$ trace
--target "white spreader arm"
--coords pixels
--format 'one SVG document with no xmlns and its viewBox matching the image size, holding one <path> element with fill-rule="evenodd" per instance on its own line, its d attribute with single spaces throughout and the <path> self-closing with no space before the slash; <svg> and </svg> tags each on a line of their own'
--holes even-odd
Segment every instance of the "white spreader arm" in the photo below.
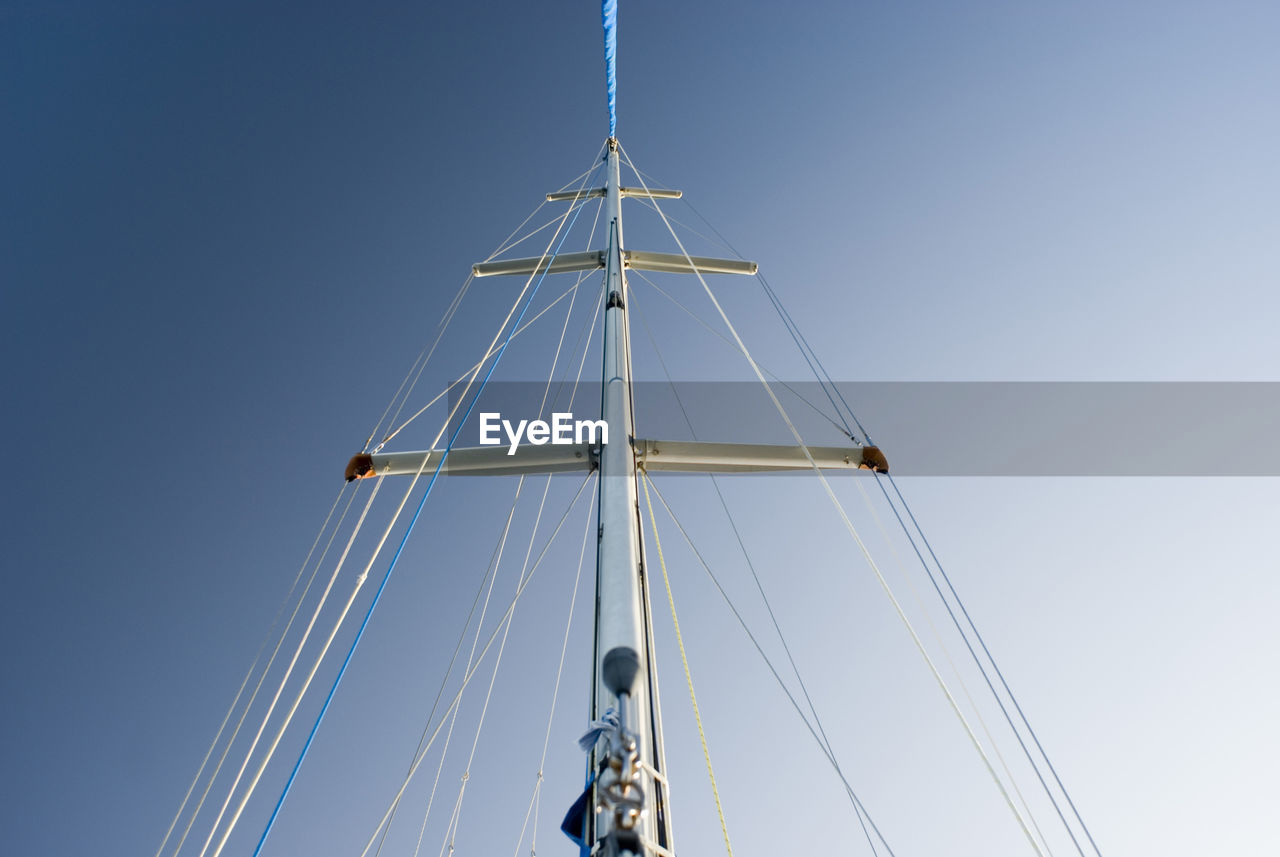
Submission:
<svg viewBox="0 0 1280 857">
<path fill-rule="evenodd" d="M 639 439 L 632 442 L 637 466 L 649 472 L 761 473 L 810 470 L 812 466 L 800 446 L 652 440 Z M 520 445 L 512 455 L 506 445 L 456 448 L 450 452 L 442 472 L 446 475 L 513 475 L 581 471 L 595 469 L 599 455 L 599 447 L 585 443 L 568 445 Z M 444 450 L 355 455 L 349 463 L 345 474 L 347 481 L 384 475 L 412 475 L 420 472 L 431 473 Z M 830 447 L 808 446 L 808 453 L 818 467 L 825 470 L 871 470 L 888 473 L 888 462 L 878 447 Z"/>
</svg>

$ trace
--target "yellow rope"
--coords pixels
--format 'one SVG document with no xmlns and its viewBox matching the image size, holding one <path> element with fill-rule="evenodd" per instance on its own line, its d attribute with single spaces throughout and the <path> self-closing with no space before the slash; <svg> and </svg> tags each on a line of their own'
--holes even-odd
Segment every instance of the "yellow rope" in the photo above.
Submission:
<svg viewBox="0 0 1280 857">
<path fill-rule="evenodd" d="M 716 806 L 728 855 L 733 857 L 732 849 L 707 744 L 677 616 L 672 592 L 659 537 L 649 491 L 647 473 L 641 473 L 648 510 L 665 587 L 672 616 L 674 628 L 686 679 L 690 694 L 694 714 Z"/>
</svg>

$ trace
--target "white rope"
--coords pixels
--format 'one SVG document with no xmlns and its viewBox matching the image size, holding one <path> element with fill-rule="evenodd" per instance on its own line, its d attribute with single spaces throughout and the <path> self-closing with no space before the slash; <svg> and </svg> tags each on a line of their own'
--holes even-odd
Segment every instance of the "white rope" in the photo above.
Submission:
<svg viewBox="0 0 1280 857">
<path fill-rule="evenodd" d="M 544 199 L 508 236 L 484 261 L 489 261 L 516 245 L 508 243 L 548 202 Z M 576 176 L 563 185 L 559 190 L 563 191 L 575 183 L 583 182 L 579 187 L 579 192 L 586 181 L 599 167 L 599 163 L 604 150 L 603 143 L 591 167 Z M 520 241 L 526 240 L 523 237 Z"/>
<path fill-rule="evenodd" d="M 355 586 L 316 662 L 304 683 L 276 736 L 248 787 L 212 857 L 218 857 L 232 832 L 302 699 L 358 593 L 366 579 L 369 571 L 379 555 L 423 472 L 430 456 L 426 456 L 410 483 L 393 516 L 377 545 L 365 569 L 357 579 Z M 536 275 L 531 274 L 510 308 L 485 352 L 491 352 L 514 315 L 524 296 L 534 281 Z M 433 449 L 447 430 L 450 422 L 458 410 L 479 373 L 482 363 L 477 365 L 469 378 L 462 394 L 441 426 L 431 445 Z M 558 230 L 542 255 L 544 260 L 559 234 Z M 356 534 L 364 520 L 364 515 L 357 525 Z M 377 486 L 382 485 L 380 477 Z M 562 220 L 561 229 L 566 221 Z"/>
<path fill-rule="evenodd" d="M 264 770 L 317 670 L 357 594 L 396 523 L 425 468 L 430 457 L 425 455 L 420 465 L 367 565 L 365 570 L 357 580 L 355 587 L 340 617 L 286 719 L 242 800 L 213 857 L 218 857 L 246 805 Z M 486 355 L 495 354 L 495 348 L 528 290 L 538 276 L 536 271 L 529 276 L 485 351 Z M 486 361 L 487 357 L 475 365 L 461 395 L 442 424 L 430 448 L 434 448 L 443 436 L 466 397 L 480 370 Z M 568 221 L 569 213 L 565 213 L 556 232 L 549 241 L 540 258 L 540 262 L 545 260 L 555 244 L 561 230 Z M 380 824 L 379 829 L 394 810 L 394 806 Z M 514 336 L 514 331 L 507 341 Z"/>
<path fill-rule="evenodd" d="M 1037 835 L 1039 835 L 1046 852 L 1052 857 L 1053 852 L 1049 845 L 1049 841 L 1041 829 L 1034 813 L 1031 809 L 1029 804 L 1022 793 L 1017 780 L 1011 772 L 998 743 L 993 735 L 968 689 L 967 685 L 964 681 L 963 677 L 953 659 L 951 654 L 933 622 L 930 617 L 929 622 L 930 626 L 933 630 L 934 637 L 944 649 L 944 653 L 953 673 L 960 682 L 962 691 L 966 699 L 975 713 L 983 732 L 991 743 L 992 747 L 1000 762 L 1001 766 L 1009 780 L 1024 810 L 1027 814 Z M 742 258 L 741 254 L 720 233 L 686 198 L 682 200 L 692 213 L 700 219 L 714 235 L 714 238 L 699 230 L 695 229 L 688 224 L 671 217 L 672 222 L 676 223 L 692 233 L 712 243 L 720 246 L 737 257 Z M 917 605 L 928 618 L 930 615 L 923 605 L 914 585 L 911 583 L 911 579 L 907 574 L 904 566 L 892 541 L 888 539 L 886 530 L 869 499 L 861 481 L 860 480 L 857 484 L 877 525 L 890 548 L 899 569 L 900 574 L 908 583 L 912 590 L 913 597 Z M 765 366 L 760 367 L 776 382 L 781 384 L 795 395 L 803 402 L 811 407 L 814 411 L 833 423 L 843 436 L 849 438 L 859 445 L 863 444 L 855 437 L 851 437 L 851 428 L 846 424 L 842 425 L 816 406 L 806 398 L 802 396 L 790 385 L 778 378 L 775 374 L 770 372 Z M 696 321 L 723 341 L 731 345 L 726 338 L 704 321 L 691 310 L 682 304 L 672 296 L 667 293 L 646 277 L 645 280 L 658 291 L 692 317 Z M 783 319 L 785 323 L 789 323 L 791 328 L 795 328 L 795 323 L 791 320 L 789 315 L 781 306 L 768 284 L 763 275 L 758 273 L 756 276 L 763 286 L 766 293 L 774 303 L 779 310 L 779 314 Z M 811 355 L 812 349 L 802 336 L 796 342 L 803 356 L 806 347 Z M 810 366 L 816 377 L 821 366 L 820 361 L 816 367 L 810 362 Z M 886 492 L 885 496 L 892 510 L 894 506 L 892 499 Z M 903 527 L 904 532 L 907 536 L 914 546 L 914 541 L 911 536 L 907 531 L 904 522 Z M 1021 743 L 1021 737 L 1014 728 L 1011 719 L 1008 723 L 1013 730 Z M 654 204 L 647 200 L 642 199 L 641 201 L 653 207 Z M 829 375 L 826 375 L 827 383 L 833 383 Z M 856 417 L 850 412 L 849 416 L 857 423 Z M 957 629 L 961 631 L 962 637 L 965 636 L 963 630 L 959 628 L 957 622 Z M 1038 777 L 1039 773 L 1033 761 L 1032 766 L 1036 771 Z M 979 669 L 983 673 L 985 679 L 985 671 L 979 664 Z M 1057 810 L 1056 801 L 1052 800 L 1052 796 L 1050 796 L 1051 800 Z M 816 354 L 812 354 L 814 360 L 817 361 Z M 820 384 L 821 384 L 821 377 L 817 377 Z M 793 330 L 793 335 L 799 331 Z M 822 373 L 825 374 L 825 369 L 822 369 Z M 995 692 L 993 687 L 992 689 L 993 696 Z M 835 406 L 834 399 L 831 404 Z M 806 354 L 806 362 L 809 358 Z M 921 561 L 923 564 L 923 558 L 921 555 Z M 1043 786 L 1043 778 L 1040 778 Z M 1059 818 L 1062 814 L 1059 810 Z M 843 419 L 843 413 L 840 418 Z M 1044 786 L 1048 792 L 1047 786 Z M 838 406 L 836 411 L 839 412 Z M 815 710 L 814 715 L 817 716 Z"/>
<path fill-rule="evenodd" d="M 541 563 L 568 515 L 595 473 L 593 472 L 587 475 L 539 555 L 526 579 L 508 606 L 505 613 L 477 656 L 475 667 L 464 676 L 461 688 L 454 696 L 442 715 L 447 718 L 457 706 L 465 690 L 476 673 L 507 619 L 514 611 L 516 604 Z M 430 750 L 444 725 L 442 718 L 421 751 L 392 800 L 391 804 L 375 828 L 373 833 L 361 854 L 366 855 L 383 826 L 387 823 L 392 813 L 395 802 L 399 801 Z"/>
<path fill-rule="evenodd" d="M 494 548 L 464 624 L 426 721 L 417 747 L 410 756 L 410 766 L 422 750 L 438 707 L 466 637 L 466 633 L 476 615 L 476 607 L 481 604 L 481 595 L 485 596 L 481 611 L 481 616 L 476 632 L 477 642 L 483 623 L 483 616 L 487 612 L 497 560 L 500 555 L 511 524 L 524 480 L 519 480 L 517 484 L 512 503 L 498 543 Z M 436 786 L 440 773 L 439 769 L 424 816 L 418 839 L 419 848 L 430 812 Z M 400 804 L 397 801 L 389 820 L 383 831 L 376 854 L 380 854 Z M 447 754 L 449 741 L 447 735 L 443 754 Z M 468 659 L 474 657 L 475 645 L 474 641 Z"/>
<path fill-rule="evenodd" d="M 513 340 L 563 300 L 566 296 L 570 296 L 570 308 L 566 316 L 566 327 L 572 312 L 572 307 L 576 299 L 578 288 L 588 275 L 584 273 L 578 277 L 577 281 L 563 292 L 553 301 L 516 329 L 511 338 Z M 449 384 L 440 394 L 433 398 L 396 429 L 383 438 L 375 451 L 380 451 L 385 445 L 389 441 L 441 399 L 460 382 L 461 378 Z M 602 207 L 598 204 L 590 235 L 594 235 Z M 492 356 L 493 350 L 482 357 L 480 366 Z M 519 241 L 532 236 L 532 233 Z M 501 249 L 492 255 L 503 252 Z M 590 238 L 588 238 L 588 248 L 590 245 Z M 398 418 L 399 410 L 395 416 Z M 552 370 L 554 374 L 554 364 Z"/>
<path fill-rule="evenodd" d="M 570 305 L 566 312 L 565 321 L 560 336 L 547 384 L 545 385 L 543 399 L 539 409 L 540 415 L 545 406 L 546 402 L 559 357 L 561 353 L 565 334 L 569 321 L 571 318 L 578 288 L 586 277 L 583 274 L 565 294 L 572 292 L 574 296 L 570 301 Z M 449 731 L 446 735 L 445 745 L 445 749 L 442 754 L 433 783 L 427 806 L 420 829 L 418 838 L 414 852 L 415 857 L 419 853 L 426 826 L 444 763 L 444 755 L 447 751 L 450 741 L 453 728 L 453 723 L 451 723 Z M 572 404 L 573 398 L 576 393 L 576 378 L 575 385 L 570 397 L 570 401 L 568 409 L 572 411 Z M 583 364 L 581 362 L 578 371 L 578 379 L 580 379 Z M 597 224 L 593 223 L 591 231 L 593 235 Z M 544 488 L 543 502 L 545 502 L 546 493 Z M 540 518 L 542 512 L 541 505 L 538 513 Z M 535 319 L 543 314 L 547 311 L 543 310 Z M 594 329 L 594 317 L 590 329 Z M 531 535 L 530 548 L 532 547 L 533 539 Z M 537 526 L 535 523 L 534 534 L 536 535 Z M 455 709 L 454 717 L 455 721 L 457 713 Z M 597 212 L 597 222 L 598 222 L 599 209 Z M 523 475 L 520 482 L 523 483 Z M 501 650 L 498 657 L 501 658 Z M 585 361 L 585 350 L 584 352 L 584 363 Z M 526 554 L 526 565 L 528 557 Z M 576 344 L 574 350 L 576 351 L 577 347 Z M 514 512 L 514 505 L 511 511 Z M 508 520 L 508 527 L 511 521 Z M 579 344 L 582 341 L 580 337 Z M 504 637 L 504 646 L 505 644 L 505 635 Z M 560 299 L 558 298 L 556 304 Z M 551 308 L 550 305 L 547 310 Z"/>
<path fill-rule="evenodd" d="M 602 279 L 601 286 L 594 311 L 591 316 L 592 321 L 584 336 L 580 336 L 579 343 L 584 345 L 568 405 L 566 409 L 572 412 L 572 407 L 585 365 L 585 361 L 590 351 L 590 342 L 597 322 L 602 314 L 600 310 L 604 305 L 607 283 Z M 577 344 L 575 344 L 574 352 L 577 350 Z"/>
<path fill-rule="evenodd" d="M 493 689 L 502 660 L 511 625 L 508 620 L 495 660 L 489 684 L 477 724 L 472 747 L 465 767 L 453 813 L 448 826 L 447 841 L 449 852 L 453 851 L 459 818 L 473 762 L 486 717 Z M 577 290 L 576 286 L 564 319 L 538 411 L 539 416 L 543 415 L 562 351 L 567 329 L 572 316 Z M 523 581 L 527 571 L 551 484 L 552 475 L 548 474 L 533 525 L 517 585 Z M 593 224 L 587 239 L 588 247 L 593 237 L 601 208 L 597 208 L 597 219 Z M 577 386 L 576 382 L 571 393 L 568 409 L 572 411 L 572 402 Z M 441 850 L 442 856 L 446 846 L 442 843 Z M 582 283 L 583 276 L 577 282 Z"/>
<path fill-rule="evenodd" d="M 500 541 L 490 561 L 490 577 L 484 604 L 477 622 L 476 629 L 464 674 L 469 674 L 475 661 L 475 652 L 481 636 L 488 607 L 495 584 L 521 491 L 526 477 L 522 474 L 517 483 L 517 490 L 505 524 Z M 455 707 L 450 717 L 450 723 L 441 752 L 441 756 L 428 800 L 413 857 L 418 855 L 436 792 L 451 743 L 451 739 L 459 713 L 459 708 Z M 387 829 L 391 826 L 388 820 Z"/>
<path fill-rule="evenodd" d="M 552 226 L 562 215 L 558 214 L 556 216 L 512 242 L 508 236 L 509 243 L 505 243 L 483 260 L 485 262 L 491 261 L 498 256 L 515 248 Z M 569 204 L 569 212 L 598 201 L 583 197 Z M 546 204 L 544 200 L 535 211 L 539 210 Z M 525 222 L 532 218 L 532 214 Z"/>
<path fill-rule="evenodd" d="M 566 313 L 544 391 L 538 412 L 539 417 L 543 416 L 549 394 L 563 346 L 564 340 L 572 314 L 579 285 L 587 278 L 585 272 L 579 276 L 573 290 L 574 294 Z M 589 249 L 593 240 L 603 205 L 599 205 L 586 242 Z M 571 393 L 570 403 L 567 410 L 572 411 L 572 401 L 581 372 L 580 366 L 578 379 L 575 379 L 574 389 Z M 590 329 L 594 330 L 594 319 Z"/>
<path fill-rule="evenodd" d="M 475 364 L 456 379 L 448 384 L 442 392 L 438 394 L 403 423 L 384 437 L 373 451 L 380 452 L 386 444 L 431 407 L 447 395 L 471 373 L 479 370 L 501 347 L 495 345 Z M 519 326 L 511 336 L 511 341 L 515 339 L 565 298 L 574 294 L 579 284 L 575 284 L 564 291 L 547 306 Z"/>
<path fill-rule="evenodd" d="M 355 586 L 340 616 L 297 697 L 229 822 L 212 856 L 219 857 L 300 703 L 361 588 L 423 471 L 427 463 L 425 459 L 415 475 L 364 571 L 357 579 Z M 201 857 L 205 855 L 248 764 L 289 678 L 321 608 L 326 602 L 334 581 L 346 558 L 381 484 L 379 479 L 324 594 L 257 733 L 201 850 Z M 529 276 L 486 352 L 486 358 L 475 366 L 460 398 L 443 424 L 432 446 L 439 441 L 486 360 L 495 352 L 495 346 L 537 274 Z M 542 255 L 545 259 L 573 209 L 560 218 L 560 224 Z"/>
<path fill-rule="evenodd" d="M 638 278 L 687 314 L 695 321 L 729 348 L 737 352 L 736 346 L 723 334 L 715 329 L 691 309 L 659 286 L 650 278 L 639 271 L 632 271 Z M 765 364 L 759 364 L 761 371 L 773 381 L 791 393 L 795 398 L 832 424 L 840 432 L 841 439 L 848 439 L 849 435 L 843 426 L 797 390 L 794 386 L 783 380 Z M 638 309 L 636 313 L 644 325 L 657 353 L 658 348 L 650 330 Z M 674 382 L 670 383 L 674 393 Z M 635 294 L 633 290 L 630 294 L 633 298 Z M 668 372 L 668 381 L 672 381 Z"/>
<path fill-rule="evenodd" d="M 569 618 L 567 623 L 560 661 L 557 671 L 542 754 L 535 780 L 535 784 L 516 848 L 518 851 L 529 823 L 530 813 L 535 813 L 531 846 L 536 852 L 537 819 L 536 808 L 539 803 L 542 779 L 542 771 L 545 761 L 563 666 L 567 645 L 569 629 L 572 621 L 573 606 L 576 602 L 577 585 L 580 578 L 583 557 L 585 553 L 586 538 L 590 523 L 590 514 L 593 510 L 588 508 L 587 528 L 584 533 L 578 571 L 571 600 Z M 595 309 L 591 316 L 591 323 L 572 350 L 576 352 L 579 345 L 586 343 L 588 347 L 584 347 L 566 408 L 571 411 L 588 353 L 591 334 L 594 330 L 604 298 L 604 291 L 602 287 Z M 572 310 L 572 305 L 566 316 L 565 325 L 562 329 L 551 371 L 553 376 L 563 343 L 565 333 Z M 539 410 L 540 415 L 545 408 L 550 386 L 549 379 Z M 597 223 L 593 223 L 591 233 L 593 236 Z M 574 289 L 583 281 L 581 276 Z"/>
<path fill-rule="evenodd" d="M 817 730 L 815 736 L 829 757 L 836 771 L 841 772 L 833 749 L 797 664 L 780 626 L 743 538 L 714 473 L 707 473 L 707 477 L 713 486 L 749 570 L 811 714 Z M 680 398 L 678 391 L 652 330 L 645 320 L 633 295 L 631 307 L 640 320 L 691 434 L 696 441 L 696 432 Z M 851 789 L 846 788 L 853 808 L 874 855 L 878 852 L 867 827 L 870 817 L 863 818 L 864 813 Z M 803 720 L 806 716 L 800 711 Z"/>
<path fill-rule="evenodd" d="M 993 767 L 989 758 L 946 683 L 872 556 L 796 428 L 703 276 L 693 263 L 686 249 L 659 206 L 655 205 L 655 209 L 685 258 L 756 376 L 802 451 L 847 530 L 876 576 L 887 596 L 967 734 L 1034 851 L 1038 854 L 1043 853 Z M 635 169 L 625 151 L 628 165 Z M 643 188 L 644 179 L 639 177 Z"/>
<path fill-rule="evenodd" d="M 426 722 L 417 748 L 410 758 L 410 771 L 414 760 L 423 749 L 432 720 L 464 639 L 482 592 L 484 598 L 464 673 L 468 671 L 474 661 L 475 653 L 496 580 L 496 571 L 502 555 L 521 493 L 524 481 L 523 476 L 517 483 L 511 506 L 498 541 L 491 555 L 479 589 L 461 633 L 460 638 Z M 456 708 L 446 736 L 440 762 L 427 804 L 414 853 L 416 857 L 433 804 L 435 793 L 450 744 L 457 713 Z M 391 816 L 384 827 L 377 853 L 380 853 L 399 805 L 398 799 L 393 805 Z"/>
<path fill-rule="evenodd" d="M 438 331 L 433 342 L 421 352 L 390 401 L 371 433 L 362 451 L 366 451 L 380 430 L 392 407 L 398 400 L 399 404 L 387 422 L 388 426 L 395 424 L 417 385 L 431 358 L 434 354 L 470 286 L 474 279 L 474 272 L 466 277 L 438 326 Z"/>
<path fill-rule="evenodd" d="M 516 848 L 517 856 L 532 812 L 533 818 L 533 826 L 531 838 L 531 854 L 536 854 L 536 842 L 541 789 L 543 774 L 558 697 L 572 624 L 585 556 L 585 552 L 592 518 L 595 510 L 593 506 L 588 505 L 576 574 L 571 592 L 571 598 L 565 625 L 561 651 L 554 682 L 543 746 L 538 767 L 533 793 Z"/>
<path fill-rule="evenodd" d="M 513 243 L 512 238 L 521 231 L 524 227 L 542 208 L 546 204 L 545 200 L 539 204 L 512 232 L 484 261 L 489 261 L 506 251 L 539 233 L 553 224 L 558 224 L 555 233 L 541 255 L 544 260 L 561 229 L 568 220 L 569 216 L 578 208 L 587 203 L 585 199 L 569 206 L 568 210 L 558 217 L 549 221 Z M 431 355 L 439 343 L 446 329 L 453 318 L 462 300 L 474 278 L 474 272 L 469 275 L 446 311 L 440 326 L 440 330 L 428 353 L 426 360 L 429 360 Z M 411 418 L 381 440 L 376 450 L 381 450 L 386 443 L 406 426 L 423 413 L 445 393 L 442 393 L 421 409 Z M 412 390 L 426 365 L 425 359 L 408 392 L 405 393 L 400 405 L 390 422 L 394 424 L 411 394 Z M 580 181 L 584 183 L 599 166 L 594 165 L 572 181 Z M 511 337 L 512 339 L 541 316 L 545 309 L 528 322 L 520 327 Z M 481 360 L 479 365 L 483 365 L 494 352 L 494 346 L 492 345 Z M 369 440 L 366 444 L 366 449 L 376 434 L 378 426 L 382 423 L 381 417 Z M 525 286 L 526 290 L 537 274 L 531 275 Z M 445 392 L 452 388 L 458 381 L 454 381 Z M 600 160 L 598 151 L 596 161 Z M 551 305 L 559 302 L 557 298 Z M 409 374 L 413 373 L 412 366 Z M 403 381 L 400 388 L 404 387 Z M 383 416 L 387 416 L 385 410 Z M 516 299 L 518 306 L 519 298 Z M 396 396 L 400 395 L 398 390 Z M 391 410 L 389 405 L 387 410 Z M 522 290 L 521 295 L 525 294 Z M 600 151 L 603 151 L 603 145 Z M 393 395 L 393 403 L 395 398 Z"/>
<path fill-rule="evenodd" d="M 1000 745 L 991 731 L 964 678 L 940 630 L 926 606 L 918 588 L 909 574 L 900 554 L 861 479 L 855 479 L 856 486 L 872 519 L 889 551 L 900 580 L 904 581 L 917 609 L 924 617 L 933 639 L 941 650 L 952 675 L 958 684 L 962 695 L 972 711 L 1019 803 L 1046 854 L 1053 857 L 1053 853 L 1035 815 L 1020 788 L 1001 750 Z"/>
<path fill-rule="evenodd" d="M 531 853 L 536 853 L 537 825 L 544 766 L 567 646 L 569 627 L 572 621 L 573 607 L 576 602 L 577 585 L 581 572 L 586 543 L 586 536 L 589 531 L 592 508 L 589 508 L 587 521 L 578 568 L 562 650 L 552 697 L 544 743 L 531 800 L 516 848 L 517 853 L 529 820 L 529 811 L 533 812 L 533 829 L 531 839 Z M 591 323 L 574 347 L 575 352 L 579 344 L 583 345 L 582 355 L 574 379 L 566 409 L 571 412 L 590 348 L 590 343 L 597 321 L 601 318 L 607 284 L 603 279 L 596 305 L 591 315 Z"/>
<path fill-rule="evenodd" d="M 711 236 L 674 217 L 670 217 L 671 222 L 681 227 L 690 233 L 710 243 L 719 245 L 735 255 L 740 255 L 720 237 Z M 636 201 L 647 207 L 657 210 L 656 202 L 640 196 Z M 681 201 L 688 205 L 688 201 L 681 197 Z"/>
<path fill-rule="evenodd" d="M 554 223 L 556 218 L 551 219 L 546 223 L 513 242 L 512 240 L 547 203 L 544 199 L 535 208 L 499 245 L 496 249 L 487 256 L 483 261 L 488 262 L 510 249 L 516 246 Z"/>
<path fill-rule="evenodd" d="M 790 703 L 840 780 L 857 811 L 861 811 L 887 849 L 887 842 L 874 823 L 828 747 L 810 721 L 747 623 L 682 524 L 656 484 L 650 481 L 652 489 L 691 551 L 702 567 L 754 647 L 781 690 Z"/>
<path fill-rule="evenodd" d="M 460 306 L 462 300 L 468 291 L 470 286 L 475 278 L 474 271 L 467 276 L 459 290 L 444 313 L 442 320 L 438 325 L 440 329 L 435 340 L 430 347 L 430 350 L 418 371 L 418 375 L 410 386 L 409 391 L 405 392 L 404 397 L 401 401 L 401 405 L 391 419 L 391 423 L 395 422 L 411 394 L 413 389 L 426 366 L 426 361 L 429 361 L 431 355 L 435 350 L 444 333 Z M 560 218 L 553 218 L 546 223 L 513 242 L 511 240 L 546 204 L 544 199 L 521 223 L 484 261 L 489 261 L 506 251 L 515 247 L 557 222 Z M 407 374 L 406 379 L 402 381 L 401 386 L 393 397 L 387 408 L 384 412 L 366 444 L 366 448 L 376 434 L 378 429 L 390 408 L 400 394 L 400 390 L 404 388 L 405 381 L 409 379 Z M 594 167 L 576 177 L 573 181 L 577 181 L 588 175 L 597 168 Z M 409 375 L 413 374 L 414 368 L 419 364 L 416 359 L 409 371 Z M 378 448 L 391 438 L 388 437 L 383 439 L 382 443 Z M 522 330 L 529 325 L 527 324 L 519 328 Z M 423 359 L 420 352 L 419 360 Z M 536 320 L 537 316 L 529 322 Z"/>
<path fill-rule="evenodd" d="M 312 573 L 302 591 L 269 659 L 263 669 L 220 756 L 173 852 L 174 857 L 179 853 L 201 811 L 260 692 L 301 610 L 327 556 L 359 491 L 352 491 L 340 517 L 313 568 Z"/>
<path fill-rule="evenodd" d="M 378 480 L 340 557 L 289 663 L 258 729 L 215 820 L 201 849 L 200 856 L 205 855 L 222 819 L 251 760 L 258 743 L 266 729 L 271 717 L 314 626 L 340 572 L 381 485 L 382 480 Z M 218 849 L 219 851 L 233 829 L 243 807 L 243 802 L 231 821 Z"/>
<path fill-rule="evenodd" d="M 498 673 L 504 653 L 512 622 L 513 613 L 506 620 L 483 703 L 477 723 L 472 746 L 465 766 L 453 812 L 447 828 L 446 839 L 450 853 L 452 853 L 462 806 L 469 778 Z M 551 483 L 552 476 L 548 474 L 517 583 L 517 592 L 522 586 L 524 581 Z M 441 855 L 446 847 L 442 842 Z"/>
<path fill-rule="evenodd" d="M 160 857 L 169 838 L 173 832 L 206 768 L 251 679 L 280 619 L 292 597 L 341 499 L 345 486 L 339 492 L 300 567 L 248 669 L 198 769 L 157 849 L 156 857 Z M 192 823 L 200 810 L 199 804 L 193 809 Z M 288 632 L 287 624 L 281 634 L 281 643 Z M 263 677 L 270 670 L 271 661 L 263 669 Z M 216 768 L 210 777 L 210 787 L 217 774 Z M 228 740 L 228 750 L 235 737 L 234 732 Z M 252 697 L 245 705 L 246 714 L 252 703 Z M 180 840 L 174 852 L 181 848 Z M 298 602 L 305 598 L 305 590 Z"/>
<path fill-rule="evenodd" d="M 354 586 L 307 676 L 285 716 L 233 815 L 222 838 L 213 853 L 213 857 L 219 857 L 260 780 L 319 669 L 366 579 L 370 570 L 391 532 L 394 522 L 384 533 L 366 567 L 357 578 Z M 397 518 L 408 499 L 407 493 L 396 513 Z M 363 517 L 356 529 L 357 534 L 363 522 Z M 376 484 L 370 502 L 378 488 Z"/>
</svg>

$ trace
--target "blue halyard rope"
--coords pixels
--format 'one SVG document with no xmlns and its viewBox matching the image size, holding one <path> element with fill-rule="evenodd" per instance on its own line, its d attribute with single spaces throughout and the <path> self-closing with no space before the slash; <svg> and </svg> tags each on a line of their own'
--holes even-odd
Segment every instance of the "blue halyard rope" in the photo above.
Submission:
<svg viewBox="0 0 1280 857">
<path fill-rule="evenodd" d="M 539 276 L 524 306 L 499 350 L 467 409 L 449 440 L 403 537 L 388 567 L 313 726 L 253 853 L 253 857 L 258 857 L 325 716 L 332 700 L 386 586 L 453 446 L 503 355 L 509 343 L 532 303 L 549 270 L 549 263 Z M 562 246 L 582 210 L 582 206 L 577 206 L 569 223 L 550 258 L 558 256 Z"/>
<path fill-rule="evenodd" d="M 609 138 L 616 137 L 616 61 L 617 39 L 616 35 L 618 0 L 602 0 L 602 21 L 603 27 L 606 70 L 606 82 L 609 117 Z"/>
</svg>

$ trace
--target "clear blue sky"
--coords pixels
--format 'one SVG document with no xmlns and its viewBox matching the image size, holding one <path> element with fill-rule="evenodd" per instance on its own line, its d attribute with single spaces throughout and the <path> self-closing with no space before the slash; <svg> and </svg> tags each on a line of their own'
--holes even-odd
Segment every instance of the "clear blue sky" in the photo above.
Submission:
<svg viewBox="0 0 1280 857">
<path fill-rule="evenodd" d="M 359 447 L 464 277 L 542 198 L 589 166 L 606 131 L 598 7 L 592 3 L 394 4 L 357 9 L 331 4 L 9 3 L 0 6 L 0 294 L 5 436 L 12 472 L 5 503 L 0 849 L 12 855 L 152 854 L 335 493 L 344 459 Z M 1280 14 L 1272 3 L 903 4 L 623 3 L 620 15 L 618 134 L 637 166 L 685 195 L 768 276 L 835 377 L 850 380 L 1279 380 L 1280 140 Z M 1277 634 L 1276 479 L 907 479 L 904 486 L 1107 854 L 1273 853 L 1280 845 L 1274 827 Z M 807 673 L 846 771 L 899 855 L 1028 853 L 890 610 L 812 484 L 767 479 L 733 500 Z M 266 854 L 358 852 L 404 768 L 513 489 L 449 482 L 450 497 L 431 498 L 412 570 L 398 572 Z M 854 821 L 830 773 L 697 568 L 668 533 L 691 656 L 735 848 L 741 853 L 847 846 Z M 582 523 L 572 515 L 556 576 L 531 595 L 484 734 L 490 783 L 476 773 L 457 846 L 472 853 L 515 846 L 542 740 L 552 661 L 527 653 L 557 647 Z M 657 609 L 679 849 L 687 855 L 721 847 L 663 608 Z M 554 827 L 582 772 L 572 741 L 586 703 L 571 680 L 560 701 L 538 848 L 569 854 Z M 476 283 L 453 350 L 431 384 L 473 361 L 512 284 Z M 727 569 L 737 562 L 705 490 L 686 481 L 684 506 Z M 723 285 L 743 331 L 785 345 L 756 288 Z M 748 377 L 716 344 L 674 339 L 691 377 Z M 267 810 L 257 802 L 226 853 L 248 854 Z M 424 848 L 437 851 L 457 780 L 441 793 Z M 843 499 L 874 542 L 875 525 L 848 484 Z M 782 509 L 812 521 L 811 535 L 776 526 Z M 285 772 L 272 768 L 258 798 L 274 800 Z M 798 357 L 782 354 L 773 364 L 801 378 Z"/>
</svg>

